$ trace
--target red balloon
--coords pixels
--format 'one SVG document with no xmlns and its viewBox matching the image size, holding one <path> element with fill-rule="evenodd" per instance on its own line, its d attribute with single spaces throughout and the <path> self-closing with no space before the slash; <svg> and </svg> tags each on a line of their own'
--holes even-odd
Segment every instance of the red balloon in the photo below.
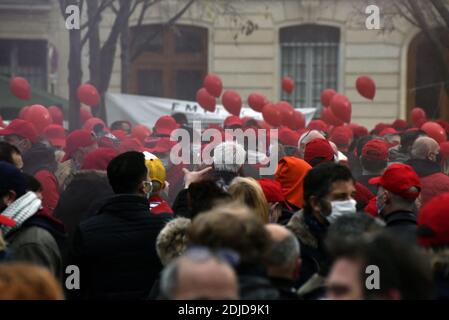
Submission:
<svg viewBox="0 0 449 320">
<path fill-rule="evenodd" d="M 419 125 L 419 122 L 422 122 L 422 119 L 427 119 L 427 117 L 426 113 L 422 108 L 416 107 L 411 110 L 411 118 L 414 125 L 417 126 L 418 123 Z"/>
<path fill-rule="evenodd" d="M 295 84 L 294 83 L 293 79 L 289 77 L 284 77 L 282 80 L 282 88 L 286 93 L 291 94 L 293 92 Z"/>
<path fill-rule="evenodd" d="M 147 126 L 143 125 L 137 125 L 132 128 L 131 137 L 138 139 L 140 142 L 144 143 L 145 139 L 151 135 L 151 131 Z"/>
<path fill-rule="evenodd" d="M 330 105 L 331 100 L 334 95 L 338 93 L 333 89 L 326 89 L 322 91 L 320 99 L 323 107 L 329 107 Z"/>
<path fill-rule="evenodd" d="M 278 127 L 282 124 L 281 113 L 279 109 L 274 104 L 270 103 L 266 104 L 268 105 L 265 105 L 262 111 L 263 119 L 270 125 L 274 127 Z"/>
<path fill-rule="evenodd" d="M 321 113 L 321 119 L 327 123 L 327 124 L 335 126 L 340 126 L 344 124 L 344 122 L 334 115 L 330 107 L 326 108 L 324 108 Z"/>
<path fill-rule="evenodd" d="M 14 77 L 10 82 L 10 91 L 11 91 L 13 95 L 22 100 L 26 100 L 30 99 L 31 95 L 31 90 L 30 86 L 28 82 L 25 78 L 21 77 Z"/>
<path fill-rule="evenodd" d="M 340 120 L 346 123 L 351 123 L 352 106 L 350 102 L 346 96 L 337 93 L 331 100 L 330 107 L 330 109 L 335 116 Z"/>
<path fill-rule="evenodd" d="M 376 92 L 376 87 L 375 83 L 371 77 L 367 76 L 360 76 L 356 81 L 356 87 L 360 95 L 368 99 L 373 100 L 375 96 Z"/>
<path fill-rule="evenodd" d="M 197 101 L 203 109 L 207 110 L 205 111 L 215 112 L 216 108 L 216 102 L 215 97 L 210 94 L 205 88 L 202 88 L 197 91 L 196 98 Z"/>
<path fill-rule="evenodd" d="M 258 112 L 262 112 L 263 108 L 268 102 L 267 98 L 263 95 L 259 93 L 253 93 L 248 96 L 248 105 L 254 110 Z"/>
<path fill-rule="evenodd" d="M 99 94 L 97 90 L 93 85 L 86 83 L 87 84 L 83 84 L 77 89 L 77 94 L 79 101 L 83 103 L 92 107 L 96 106 L 100 103 L 100 98 Z"/>
<path fill-rule="evenodd" d="M 285 126 L 287 126 L 287 124 L 291 119 L 294 115 L 294 109 L 288 102 L 282 101 L 278 103 L 277 102 L 276 106 L 280 112 L 281 116 L 281 124 Z"/>
<path fill-rule="evenodd" d="M 63 113 L 59 107 L 55 106 L 51 106 L 47 108 L 53 120 L 53 124 L 63 125 L 63 122 L 64 118 Z"/>
<path fill-rule="evenodd" d="M 30 106 L 26 106 L 22 107 L 19 113 L 18 118 L 21 119 L 25 120 L 26 119 L 26 115 L 28 111 Z"/>
<path fill-rule="evenodd" d="M 49 112 L 44 106 L 36 104 L 37 105 L 34 105 L 30 106 L 25 115 L 25 120 L 29 121 L 30 122 L 34 125 L 38 133 L 38 134 L 42 134 L 44 130 L 48 125 L 52 124 L 53 121 Z"/>
<path fill-rule="evenodd" d="M 222 97 L 222 102 L 225 109 L 230 113 L 236 116 L 239 116 L 240 114 L 241 109 L 242 105 L 242 101 L 240 96 L 236 91 L 232 90 L 228 90 L 226 91 L 225 91 Z"/>
<path fill-rule="evenodd" d="M 296 110 L 294 110 L 293 115 L 294 116 L 290 117 L 286 124 L 287 127 L 293 130 L 297 130 L 302 129 L 305 127 L 305 119 L 304 115 L 300 112 Z"/>
<path fill-rule="evenodd" d="M 91 118 L 93 118 L 93 116 L 91 112 L 90 107 L 84 106 L 83 105 L 80 109 L 80 116 L 81 124 L 83 124 L 88 120 Z"/>
<path fill-rule="evenodd" d="M 315 119 L 317 120 L 311 120 L 307 127 L 308 130 L 316 130 L 320 131 L 327 132 L 328 128 L 328 125 L 322 120 Z"/>
<path fill-rule="evenodd" d="M 447 139 L 447 135 L 445 129 L 435 122 L 426 122 L 421 126 L 421 130 L 425 132 L 428 136 L 432 138 L 439 143 L 445 142 Z"/>
<path fill-rule="evenodd" d="M 221 79 L 217 75 L 213 74 L 208 74 L 205 78 L 203 84 L 204 87 L 210 95 L 217 98 L 220 97 L 223 87 L 223 85 Z"/>
</svg>

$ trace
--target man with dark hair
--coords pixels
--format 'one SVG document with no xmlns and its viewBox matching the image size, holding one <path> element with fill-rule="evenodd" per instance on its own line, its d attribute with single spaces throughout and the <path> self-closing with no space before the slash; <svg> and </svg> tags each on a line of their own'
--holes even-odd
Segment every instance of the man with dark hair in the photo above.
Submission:
<svg viewBox="0 0 449 320">
<path fill-rule="evenodd" d="M 357 181 L 362 184 L 366 187 L 375 195 L 378 189 L 374 186 L 369 184 L 368 182 L 371 178 L 376 177 L 382 174 L 387 165 L 388 153 L 388 147 L 387 143 L 383 140 L 378 139 L 374 139 L 369 141 L 363 146 L 360 158 L 360 161 L 362 169 L 362 174 L 357 177 Z"/>
<path fill-rule="evenodd" d="M 329 226 L 335 221 L 337 217 L 345 215 L 351 215 L 356 213 L 356 202 L 353 198 L 356 191 L 355 187 L 355 183 L 350 171 L 347 167 L 333 163 L 325 163 L 315 167 L 309 171 L 304 180 L 304 208 L 294 214 L 287 226 L 296 236 L 300 242 L 301 246 L 301 256 L 302 262 L 301 274 L 297 285 L 299 286 L 309 279 L 313 274 L 318 273 L 325 276 L 328 270 L 328 259 L 323 242 Z"/>
<path fill-rule="evenodd" d="M 327 281 L 327 298 L 338 300 L 358 300 L 362 299 L 389 300 L 415 300 L 432 299 L 434 294 L 431 269 L 429 261 L 425 256 L 414 247 L 398 241 L 387 233 L 368 235 L 360 238 L 356 241 L 348 242 L 334 250 L 331 254 L 335 259 Z"/>
<path fill-rule="evenodd" d="M 395 236 L 405 241 L 409 244 L 416 244 L 416 210 L 415 201 L 419 196 L 421 189 L 420 179 L 415 172 L 412 167 L 404 164 L 391 164 L 385 171 L 382 176 L 370 179 L 369 184 L 378 185 L 377 198 L 376 202 L 377 210 L 382 219 L 386 222 L 386 228 L 393 232 Z"/>
<path fill-rule="evenodd" d="M 19 170 L 23 168 L 23 161 L 21 153 L 19 149 L 15 146 L 7 142 L 1 141 L 0 142 L 0 161 L 5 161 L 12 164 L 18 168 Z"/>
<path fill-rule="evenodd" d="M 414 130 L 412 131 L 406 131 L 401 134 L 401 141 L 400 145 L 394 147 L 389 149 L 389 158 L 390 162 L 395 162 L 404 163 L 410 160 L 412 147 L 416 139 L 426 136 L 426 132 L 419 130 Z"/>
<path fill-rule="evenodd" d="M 155 243 L 158 234 L 170 217 L 164 214 L 152 215 L 149 210 L 146 196 L 151 192 L 151 185 L 147 180 L 147 171 L 144 154 L 139 152 L 126 152 L 113 159 L 108 165 L 107 174 L 109 182 L 115 194 L 107 199 L 96 215 L 82 222 L 75 233 L 69 261 L 80 268 L 81 276 L 81 289 L 74 293 L 74 298 L 93 299 L 141 299 L 146 297 L 150 291 L 156 278 L 163 267 L 157 255 Z"/>
</svg>

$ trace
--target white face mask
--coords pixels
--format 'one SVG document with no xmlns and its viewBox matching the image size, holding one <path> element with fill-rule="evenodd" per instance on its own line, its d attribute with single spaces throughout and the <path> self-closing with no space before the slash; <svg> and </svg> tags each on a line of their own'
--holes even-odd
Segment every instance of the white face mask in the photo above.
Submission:
<svg viewBox="0 0 449 320">
<path fill-rule="evenodd" d="M 335 222 L 338 217 L 355 214 L 356 212 L 356 204 L 357 202 L 353 199 L 349 199 L 351 200 L 339 201 L 332 201 L 331 204 L 332 210 L 330 215 L 326 217 L 327 221 L 331 224 Z"/>
</svg>

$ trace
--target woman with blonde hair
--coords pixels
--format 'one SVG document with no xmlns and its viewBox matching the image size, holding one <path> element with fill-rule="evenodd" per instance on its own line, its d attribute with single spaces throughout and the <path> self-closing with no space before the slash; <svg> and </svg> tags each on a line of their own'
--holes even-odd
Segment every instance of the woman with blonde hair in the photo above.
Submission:
<svg viewBox="0 0 449 320">
<path fill-rule="evenodd" d="M 266 223 L 270 223 L 268 204 L 262 189 L 258 182 L 255 179 L 251 178 L 235 177 L 232 181 L 229 187 L 228 191 L 231 195 L 232 199 L 245 205 L 260 218 L 262 222 Z"/>
</svg>

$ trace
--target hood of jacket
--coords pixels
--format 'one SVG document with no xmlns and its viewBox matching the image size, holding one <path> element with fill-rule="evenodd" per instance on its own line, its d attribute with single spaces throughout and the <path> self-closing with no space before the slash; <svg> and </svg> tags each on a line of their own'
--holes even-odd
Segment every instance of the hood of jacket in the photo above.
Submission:
<svg viewBox="0 0 449 320">
<path fill-rule="evenodd" d="M 410 160 L 405 163 L 411 166 L 412 166 L 415 171 L 419 177 L 424 177 L 437 173 L 441 172 L 441 168 L 439 164 L 433 161 L 422 159 L 410 159 Z"/>
</svg>

